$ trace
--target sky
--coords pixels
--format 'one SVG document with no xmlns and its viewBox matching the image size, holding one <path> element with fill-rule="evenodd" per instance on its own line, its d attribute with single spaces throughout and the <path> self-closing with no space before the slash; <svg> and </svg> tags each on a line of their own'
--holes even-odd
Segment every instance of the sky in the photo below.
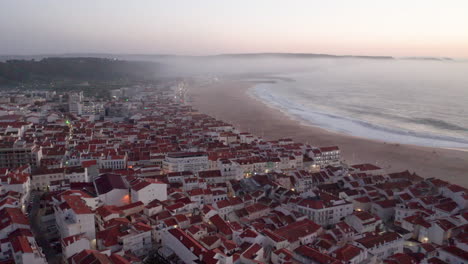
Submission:
<svg viewBox="0 0 468 264">
<path fill-rule="evenodd" d="M 76 0 L 0 0 L 0 55 L 22 55 L 76 53 L 168 54 L 189 55 L 209 55 L 225 53 L 286 52 L 297 53 L 321 53 L 345 55 L 432 56 L 443 57 L 468 58 L 468 0 L 275 0 Z"/>
</svg>

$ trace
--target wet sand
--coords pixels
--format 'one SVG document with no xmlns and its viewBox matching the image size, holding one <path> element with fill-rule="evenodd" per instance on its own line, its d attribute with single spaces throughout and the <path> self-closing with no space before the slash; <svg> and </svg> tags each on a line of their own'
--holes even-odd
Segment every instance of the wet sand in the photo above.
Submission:
<svg viewBox="0 0 468 264">
<path fill-rule="evenodd" d="M 388 172 L 396 172 L 406 170 L 414 172 L 423 177 L 436 177 L 468 188 L 468 152 L 464 151 L 389 143 L 350 136 L 329 131 L 320 128 L 302 124 L 298 121 L 291 118 L 279 110 L 272 108 L 247 94 L 247 90 L 253 86 L 252 82 L 232 80 L 224 80 L 209 84 L 191 86 L 188 92 L 192 105 L 201 112 L 234 125 L 241 130 L 260 136 L 268 140 L 283 138 L 291 138 L 297 142 L 307 143 L 316 146 L 329 146 L 336 145 L 340 147 L 344 159 L 348 164 L 365 163 L 372 163 L 383 168 Z"/>
</svg>

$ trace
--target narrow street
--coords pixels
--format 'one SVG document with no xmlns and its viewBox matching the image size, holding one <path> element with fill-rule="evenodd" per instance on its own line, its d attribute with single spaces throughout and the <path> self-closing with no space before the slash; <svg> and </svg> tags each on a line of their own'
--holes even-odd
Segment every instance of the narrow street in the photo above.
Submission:
<svg viewBox="0 0 468 264">
<path fill-rule="evenodd" d="M 42 223 L 41 218 L 43 214 L 44 209 L 40 209 L 40 199 L 43 193 L 41 192 L 33 191 L 31 198 L 32 204 L 31 209 L 29 214 L 29 218 L 31 225 L 31 229 L 34 236 L 38 244 L 42 249 L 45 256 L 48 262 L 52 264 L 58 263 L 56 264 L 61 263 L 61 255 L 57 254 L 57 253 L 51 246 L 47 239 L 47 231 L 42 227 Z"/>
</svg>

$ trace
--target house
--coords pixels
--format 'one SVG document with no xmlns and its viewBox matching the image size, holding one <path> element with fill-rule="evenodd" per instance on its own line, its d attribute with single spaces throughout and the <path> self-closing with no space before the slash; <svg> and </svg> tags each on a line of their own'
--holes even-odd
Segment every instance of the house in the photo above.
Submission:
<svg viewBox="0 0 468 264">
<path fill-rule="evenodd" d="M 356 264 L 360 263 L 367 259 L 368 257 L 367 251 L 360 248 L 356 246 L 349 244 L 347 244 L 335 250 L 331 253 L 331 256 L 343 262 L 343 263 Z"/>
<path fill-rule="evenodd" d="M 8 237 L 8 235 L 15 231 L 19 229 L 30 229 L 30 223 L 28 219 L 22 212 L 19 208 L 3 208 L 0 212 L 0 217 L 1 221 L 0 224 L 0 239 L 4 239 Z"/>
<path fill-rule="evenodd" d="M 290 251 L 284 248 L 281 248 L 276 250 L 271 253 L 271 262 L 272 264 L 276 264 L 291 263 L 293 259 L 293 253 Z"/>
<path fill-rule="evenodd" d="M 231 205 L 230 201 L 228 200 L 222 200 L 213 204 L 213 208 L 215 208 L 223 219 L 227 219 L 227 215 L 231 213 L 234 209 Z"/>
<path fill-rule="evenodd" d="M 154 200 L 152 201 L 146 205 L 144 210 L 144 214 L 150 217 L 161 212 L 163 209 L 163 205 L 160 201 L 156 200 Z"/>
<path fill-rule="evenodd" d="M 468 251 L 466 251 L 458 247 L 454 246 L 445 246 L 438 251 L 438 255 L 441 260 L 447 262 L 445 263 L 454 264 L 458 264 L 467 263 L 468 261 Z"/>
<path fill-rule="evenodd" d="M 76 167 L 69 167 L 63 172 L 65 173 L 64 175 L 65 179 L 67 179 L 71 182 L 91 182 L 91 178 L 88 172 L 87 168 L 83 168 L 83 167 L 78 166 Z"/>
<path fill-rule="evenodd" d="M 419 240 L 424 243 L 428 241 L 427 236 L 420 234 L 420 230 L 423 230 L 423 234 L 426 233 L 423 229 L 427 229 L 431 227 L 431 224 L 426 221 L 423 216 L 419 214 L 415 214 L 404 218 L 400 223 L 402 228 L 411 232 L 412 232 L 412 237 Z"/>
<path fill-rule="evenodd" d="M 69 263 L 74 264 L 86 264 L 90 263 L 103 264 L 131 264 L 132 262 L 120 255 L 111 253 L 109 250 L 104 251 L 90 250 L 84 250 L 74 255 L 70 260 L 69 258 Z"/>
<path fill-rule="evenodd" d="M 249 220 L 251 220 L 259 218 L 264 216 L 269 213 L 270 209 L 269 207 L 263 204 L 259 203 L 255 203 L 251 205 L 245 207 L 247 214 L 246 218 Z"/>
<path fill-rule="evenodd" d="M 264 236 L 258 232 L 254 231 L 254 229 L 252 228 L 246 228 L 244 229 L 236 230 L 233 234 L 233 240 L 238 244 L 236 245 L 254 244 L 258 244 L 263 245 L 264 243 Z"/>
<path fill-rule="evenodd" d="M 91 243 L 89 239 L 87 238 L 82 234 L 76 234 L 78 235 L 74 235 L 67 237 L 65 237 L 61 239 L 62 252 L 64 262 L 67 262 L 69 258 L 70 258 L 76 254 L 84 250 L 89 250 L 90 248 Z"/>
<path fill-rule="evenodd" d="M 221 216 L 217 214 L 208 219 L 211 223 L 215 228 L 215 229 L 218 233 L 226 238 L 231 239 L 233 234 L 232 230 L 225 220 L 224 222 L 224 220 L 220 217 Z"/>
<path fill-rule="evenodd" d="M 202 171 L 198 171 L 198 177 L 205 180 L 208 183 L 206 184 L 211 184 L 222 183 L 226 181 L 225 177 L 222 175 L 220 170 L 206 170 Z"/>
<path fill-rule="evenodd" d="M 358 173 L 365 173 L 375 175 L 382 175 L 384 172 L 385 171 L 381 168 L 375 165 L 367 163 L 363 164 L 360 164 L 352 165 L 350 168 L 351 171 Z"/>
<path fill-rule="evenodd" d="M 310 219 L 318 224 L 323 225 L 323 226 L 328 225 L 335 224 L 343 220 L 345 217 L 353 212 L 353 204 L 345 201 L 336 197 L 328 200 L 305 199 L 298 203 L 297 206 L 299 212 L 304 214 Z M 323 194 L 322 197 L 324 198 L 330 196 Z"/>
<path fill-rule="evenodd" d="M 242 253 L 240 259 L 242 263 L 249 264 L 255 264 L 262 263 L 265 261 L 264 256 L 264 250 L 262 246 L 258 244 L 253 244 L 246 250 Z"/>
<path fill-rule="evenodd" d="M 328 165 L 338 164 L 339 163 L 341 159 L 340 150 L 337 146 L 332 146 L 328 147 L 324 147 L 316 148 L 311 149 L 308 153 L 308 156 L 313 159 L 313 162 L 314 166 L 325 167 Z"/>
<path fill-rule="evenodd" d="M 32 178 L 31 183 L 31 188 L 35 189 L 36 190 L 48 190 L 52 181 L 61 180 L 65 179 L 64 168 L 48 169 L 42 168 L 38 170 L 30 177 Z"/>
<path fill-rule="evenodd" d="M 104 229 L 104 224 L 109 221 L 115 218 L 119 218 L 124 216 L 123 211 L 118 208 L 120 207 L 109 205 L 105 205 L 98 207 L 95 211 L 95 217 L 98 229 L 100 230 Z"/>
<path fill-rule="evenodd" d="M 359 211 L 366 211 L 370 212 L 372 205 L 372 200 L 367 196 L 363 196 L 361 197 L 360 197 L 353 199 L 353 204 L 354 210 Z"/>
<path fill-rule="evenodd" d="M 369 257 L 374 256 L 378 259 L 383 259 L 396 253 L 403 253 L 403 244 L 404 240 L 397 233 L 393 232 L 385 232 L 383 233 L 367 233 L 361 238 L 354 241 L 353 244 L 363 249 L 368 251 L 370 253 Z"/>
<path fill-rule="evenodd" d="M 95 238 L 95 217 L 93 212 L 79 196 L 69 195 L 62 195 L 59 203 L 54 206 L 54 213 L 57 226 L 62 238 L 63 238 L 75 235 L 82 234 L 91 241 Z"/>
<path fill-rule="evenodd" d="M 323 253 L 318 250 L 308 246 L 304 245 L 301 246 L 294 250 L 294 254 L 293 256 L 295 260 L 301 262 L 299 263 L 318 264 L 341 264 L 340 260 L 334 258 L 328 254 Z"/>
<path fill-rule="evenodd" d="M 173 172 L 167 173 L 167 175 L 166 176 L 170 184 L 171 183 L 175 183 L 177 182 L 182 183 L 185 178 L 192 178 L 194 177 L 194 173 L 189 171 L 183 171 L 181 172 Z"/>
<path fill-rule="evenodd" d="M 116 155 L 102 156 L 97 160 L 100 169 L 123 169 L 127 168 L 127 160 L 128 158 L 126 154 L 124 155 Z"/>
<path fill-rule="evenodd" d="M 207 234 L 207 229 L 205 226 L 197 225 L 192 225 L 192 226 L 186 229 L 187 234 L 188 234 L 194 238 L 194 239 L 198 240 L 203 237 L 205 237 L 208 233 Z"/>
<path fill-rule="evenodd" d="M 207 170 L 209 168 L 208 157 L 207 153 L 201 152 L 175 152 L 168 154 L 163 162 L 163 170 L 166 172 L 175 172 L 190 171 L 195 173 L 199 171 Z"/>
<path fill-rule="evenodd" d="M 395 208 L 397 204 L 397 200 L 384 200 L 382 201 L 378 201 L 373 203 L 371 209 L 372 214 L 376 215 L 385 222 L 388 221 L 394 217 L 395 213 Z"/>
<path fill-rule="evenodd" d="M 104 204 L 109 205 L 116 205 L 118 206 L 130 203 L 130 198 L 128 189 L 121 176 L 116 174 L 103 174 L 94 180 L 94 184 L 98 197 Z"/>
<path fill-rule="evenodd" d="M 146 224 L 138 222 L 139 223 L 125 223 L 117 224 L 101 231 L 96 234 L 97 248 L 101 250 L 110 249 L 112 253 L 121 251 L 125 252 L 129 251 L 138 256 L 145 256 L 152 249 L 152 236 L 151 234 L 152 228 Z"/>
<path fill-rule="evenodd" d="M 295 222 L 285 226 L 273 231 L 274 234 L 280 238 L 287 240 L 289 243 L 288 249 L 293 250 L 302 245 L 308 244 L 314 241 L 317 236 L 323 232 L 323 230 L 321 226 L 308 219 L 306 219 L 301 221 Z"/>
<path fill-rule="evenodd" d="M 46 264 L 47 262 L 45 256 L 42 252 L 42 250 L 37 244 L 32 233 L 28 230 L 17 230 L 9 235 L 8 238 L 0 242 L 1 251 L 0 254 L 0 262 L 5 263 L 32 264 Z"/>
<path fill-rule="evenodd" d="M 286 248 L 289 244 L 289 243 L 287 239 L 278 235 L 272 231 L 268 229 L 265 229 L 262 231 L 265 238 L 263 245 L 265 247 L 270 247 L 274 249 L 272 250 L 277 250 Z"/>
<path fill-rule="evenodd" d="M 166 247 L 170 248 L 184 263 L 193 263 L 200 262 L 204 261 L 204 256 L 208 254 L 208 250 L 204 247 L 196 240 L 181 229 L 177 228 L 173 228 L 162 232 L 162 244 Z"/>
<path fill-rule="evenodd" d="M 154 180 L 146 179 L 144 180 L 140 180 L 133 183 L 131 187 L 131 201 L 133 202 L 142 201 L 145 205 L 148 204 L 154 200 L 162 201 L 167 200 L 167 184 Z"/>
<path fill-rule="evenodd" d="M 30 165 L 24 165 L 16 169 L 17 170 L 9 171 L 4 175 L 0 175 L 0 183 L 1 189 L 3 193 L 10 191 L 16 192 L 22 194 L 20 201 L 22 205 L 21 209 L 25 212 L 26 203 L 29 199 L 30 191 L 31 187 L 30 172 Z"/>
<path fill-rule="evenodd" d="M 450 221 L 446 219 L 438 219 L 431 222 L 427 225 L 420 226 L 418 240 L 424 243 L 433 243 L 439 245 L 444 245 L 448 240 L 451 236 L 452 230 L 457 226 Z"/>
<path fill-rule="evenodd" d="M 357 211 L 350 215 L 345 218 L 345 222 L 352 227 L 359 233 L 373 232 L 380 228 L 382 226 L 382 222 L 380 218 L 369 213 L 364 211 Z"/>
</svg>

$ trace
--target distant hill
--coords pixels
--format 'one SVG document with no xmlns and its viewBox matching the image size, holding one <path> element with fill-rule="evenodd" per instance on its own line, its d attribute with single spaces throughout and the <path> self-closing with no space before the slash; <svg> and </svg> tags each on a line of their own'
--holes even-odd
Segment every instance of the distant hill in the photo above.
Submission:
<svg viewBox="0 0 468 264">
<path fill-rule="evenodd" d="M 113 59 L 147 61 L 155 61 L 163 59 L 204 59 L 227 58 L 262 58 L 267 57 L 290 58 L 354 58 L 377 59 L 395 59 L 390 56 L 364 56 L 342 55 L 319 54 L 307 53 L 249 53 L 227 54 L 210 55 L 200 56 L 173 55 L 169 54 L 117 54 L 95 53 L 75 53 L 73 54 L 38 55 L 33 55 L 29 56 L 25 55 L 20 55 L 16 56 L 12 55 L 0 56 L 0 61 L 3 61 L 15 59 L 28 60 L 32 59 L 39 60 L 43 58 L 50 57 L 65 58 L 76 57 L 74 58 L 83 57 L 104 58 Z"/>
<path fill-rule="evenodd" d="M 100 58 L 89 58 L 81 57 L 79 58 L 46 58 L 39 60 L 9 60 L 5 62 L 0 62 L 0 84 L 8 84 L 38 82 L 43 83 L 57 81 L 105 81 L 146 79 L 154 76 L 156 71 L 160 65 L 154 62 L 125 61 L 112 59 Z"/>
<path fill-rule="evenodd" d="M 395 59 L 390 56 L 364 56 L 342 55 L 319 54 L 307 53 L 242 53 L 240 54 L 223 54 L 213 56 L 215 57 L 231 57 L 250 58 L 269 57 L 292 58 L 355 58 L 376 59 Z"/>
<path fill-rule="evenodd" d="M 404 57 L 400 59 L 411 60 L 424 60 L 441 61 L 450 61 L 454 60 L 452 58 L 444 57 Z"/>
<path fill-rule="evenodd" d="M 456 60 L 448 57 L 403 57 L 381 56 L 366 56 L 344 55 L 321 54 L 307 53 L 243 53 L 223 54 L 199 56 L 178 55 L 168 54 L 123 54 L 101 53 L 70 53 L 68 54 L 56 54 L 22 55 L 0 55 L 0 61 L 15 60 L 39 60 L 50 57 L 59 58 L 101 58 L 125 60 L 136 61 L 155 61 L 167 59 L 193 59 L 191 60 L 202 59 L 229 58 L 265 58 L 269 57 L 286 58 L 334 58 L 350 58 L 373 59 L 399 59 L 422 60 L 437 60 L 441 61 L 452 60 Z"/>
</svg>

